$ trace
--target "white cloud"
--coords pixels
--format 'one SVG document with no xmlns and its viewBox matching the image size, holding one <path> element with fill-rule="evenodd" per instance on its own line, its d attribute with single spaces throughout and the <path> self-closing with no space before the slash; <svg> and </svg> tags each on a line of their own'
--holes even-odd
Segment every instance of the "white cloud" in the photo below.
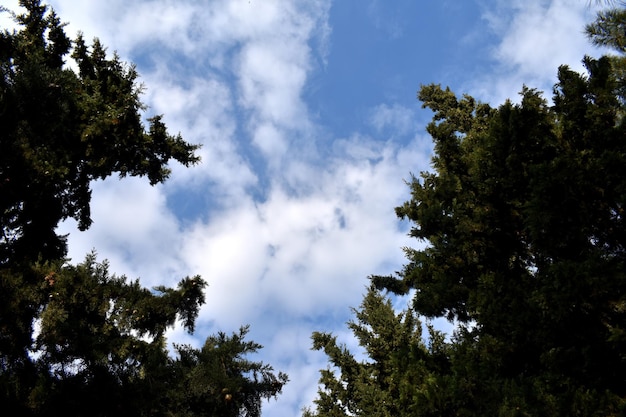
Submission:
<svg viewBox="0 0 626 417">
<path fill-rule="evenodd" d="M 382 103 L 371 110 L 370 119 L 372 126 L 380 132 L 386 129 L 390 130 L 397 135 L 403 135 L 415 131 L 417 127 L 415 122 L 416 118 L 415 112 L 411 109 L 395 103 L 391 105 L 384 103 Z"/>
<path fill-rule="evenodd" d="M 180 247 L 180 233 L 178 221 L 166 206 L 165 197 L 160 187 L 149 187 L 144 179 L 128 178 L 121 180 L 112 178 L 106 181 L 100 181 L 92 184 L 93 193 L 92 210 L 93 225 L 87 232 L 76 232 L 74 222 L 63 223 L 60 227 L 60 233 L 70 233 L 69 257 L 75 262 L 82 261 L 86 253 L 94 249 L 98 252 L 100 260 L 106 259 L 110 260 L 112 273 L 127 276 L 134 279 L 141 275 L 144 285 L 153 286 L 179 279 L 185 268 L 176 249 Z"/>
<path fill-rule="evenodd" d="M 9 11 L 14 12 L 20 12 L 19 8 L 19 4 L 17 0 L 5 0 L 0 7 L 0 28 L 6 29 L 10 30 L 17 29 L 15 22 Z M 3 6 L 8 11 L 2 11 L 1 9 Z"/>
<path fill-rule="evenodd" d="M 167 189 L 184 188 L 192 192 L 208 192 L 210 187 L 206 184 L 211 183 L 210 190 L 222 199 L 237 200 L 245 193 L 246 189 L 257 184 L 258 178 L 250 165 L 241 154 L 237 136 L 238 132 L 232 89 L 225 83 L 214 78 L 204 79 L 195 76 L 185 80 L 185 85 L 181 85 L 179 80 L 169 79 L 167 69 L 160 69 L 144 78 L 145 82 L 152 87 L 147 90 L 146 98 L 151 104 L 150 111 L 156 114 L 164 114 L 164 120 L 172 133 L 181 132 L 185 140 L 202 146 L 197 153 L 201 159 L 199 164 L 191 168 L 187 168 L 174 164 L 171 178 L 166 185 Z"/>
<path fill-rule="evenodd" d="M 402 262 L 401 246 L 407 242 L 403 231 L 398 229 L 393 209 L 408 193 L 402 179 L 423 157 L 419 139 L 401 150 L 393 141 L 383 145 L 360 134 L 343 141 L 325 161 L 316 150 L 315 128 L 301 95 L 312 67 L 314 36 L 323 57 L 329 4 L 325 2 L 269 2 L 225 1 L 199 5 L 192 2 L 136 2 L 117 9 L 85 3 L 71 11 L 69 1 L 58 1 L 63 16 L 90 34 L 95 32 L 124 58 L 137 54 L 147 61 L 142 73 L 151 114 L 165 113 L 165 121 L 173 132 L 180 131 L 187 141 L 203 144 L 201 165 L 187 170 L 174 165 L 172 180 L 160 187 L 149 187 L 142 179 L 109 180 L 95 184 L 93 198 L 93 227 L 85 233 L 76 233 L 70 221 L 60 227 L 70 235 L 70 254 L 76 261 L 95 245 L 101 257 L 111 260 L 111 271 L 141 278 L 144 285 L 173 284 L 185 275 L 200 274 L 210 283 L 194 337 L 176 329 L 169 333 L 172 341 L 196 344 L 214 330 L 234 331 L 242 324 L 252 324 L 251 339 L 265 344 L 261 359 L 290 374 L 292 381 L 277 402 L 268 404 L 266 409 L 277 415 L 293 415 L 301 406 L 310 404 L 316 390 L 319 369 L 324 368 L 324 356 L 309 350 L 312 330 L 340 330 L 349 315 L 349 307 L 358 305 L 369 274 L 387 272 Z M 174 191 L 215 199 L 211 213 L 190 222 L 175 218 L 166 199 Z M 262 200 L 251 194 L 262 176 L 266 181 Z M 260 158 L 262 165 L 253 163 L 250 158 Z"/>
<path fill-rule="evenodd" d="M 243 106 L 254 110 L 257 118 L 263 121 L 270 121 L 280 126 L 291 128 L 297 128 L 307 123 L 307 117 L 305 109 L 300 97 L 300 93 L 305 81 L 309 63 L 308 48 L 305 42 L 297 39 L 286 39 L 277 38 L 264 41 L 256 41 L 252 42 L 244 48 L 240 56 L 240 64 L 238 71 L 241 89 L 241 99 Z"/>
<path fill-rule="evenodd" d="M 172 284 L 186 275 L 200 274 L 210 283 L 195 336 L 191 337 L 177 329 L 169 333 L 173 341 L 199 344 L 210 331 L 232 331 L 244 324 L 252 324 L 250 338 L 266 345 L 259 357 L 292 376 L 284 394 L 265 408 L 267 415 L 294 415 L 301 406 L 310 404 L 317 388 L 318 370 L 325 367 L 325 358 L 320 352 L 309 352 L 312 330 L 331 330 L 353 345 L 344 324 L 349 317 L 349 307 L 359 306 L 369 274 L 389 274 L 405 262 L 400 247 L 410 244 L 392 210 L 409 196 L 403 177 L 427 167 L 431 141 L 415 135 L 414 111 L 397 104 L 382 103 L 371 108 L 368 123 L 383 140 L 357 132 L 345 138 L 321 137 L 301 95 L 316 61 L 328 57 L 330 0 L 263 1 L 227 0 L 204 2 L 163 0 L 95 2 L 51 1 L 63 20 L 71 21 L 70 34 L 83 29 L 87 39 L 98 36 L 126 60 L 138 57 L 151 115 L 163 113 L 170 129 L 193 143 L 203 143 L 201 165 L 187 170 L 175 165 L 172 179 L 163 186 L 150 187 L 141 179 L 108 180 L 94 184 L 92 229 L 82 234 L 75 231 L 71 222 L 61 225 L 61 232 L 70 232 L 70 255 L 77 262 L 93 247 L 111 262 L 111 271 L 141 278 L 145 285 Z M 496 41 L 492 54 L 498 72 L 473 81 L 470 91 L 491 102 L 514 96 L 523 84 L 549 89 L 560 63 L 576 65 L 589 49 L 581 30 L 590 13 L 581 0 L 501 2 L 484 15 Z M 213 202 L 208 212 L 186 221 L 176 218 L 167 199 L 176 193 Z M 392 15 L 376 23 L 393 37 L 398 15 Z M 402 147 L 395 139 L 412 135 L 413 140 Z"/>
<path fill-rule="evenodd" d="M 495 64 L 494 72 L 488 71 L 470 82 L 469 90 L 475 95 L 485 101 L 495 104 L 502 103 L 506 98 L 516 101 L 523 85 L 544 91 L 546 98 L 551 98 L 552 87 L 556 81 L 557 70 L 559 66 L 565 64 L 578 71 L 583 69 L 581 62 L 585 54 L 598 55 L 600 51 L 591 45 L 584 34 L 584 26 L 594 19 L 596 7 L 588 2 L 576 0 L 561 0 L 507 1 L 499 0 L 485 6 L 483 17 L 488 29 L 498 41 L 491 51 L 491 55 Z"/>
<path fill-rule="evenodd" d="M 580 61 L 580 51 L 585 49 L 588 43 L 581 31 L 586 21 L 582 9 L 574 7 L 561 1 L 555 1 L 546 7 L 542 7 L 538 4 L 531 2 L 527 2 L 519 8 L 517 14 L 508 27 L 506 35 L 495 51 L 495 58 L 519 70 L 521 76 L 532 77 L 542 77 L 547 68 L 552 71 L 563 63 Z M 570 42 L 562 42 L 566 38 Z"/>
<path fill-rule="evenodd" d="M 211 283 L 206 309 L 208 316 L 219 316 L 219 312 L 226 312 L 230 324 L 239 323 L 247 317 L 256 317 L 255 311 L 278 309 L 294 316 L 314 316 L 321 305 L 328 309 L 346 308 L 346 298 L 358 295 L 367 275 L 401 261 L 402 254 L 399 250 L 406 237 L 395 225 L 394 206 L 400 203 L 407 190 L 401 178 L 411 169 L 406 165 L 400 165 L 396 151 L 390 147 L 381 151 L 382 160 L 376 163 L 366 160 L 342 161 L 309 179 L 313 191 L 304 195 L 292 196 L 280 188 L 274 188 L 265 202 L 242 201 L 239 205 L 215 216 L 209 224 L 199 223 L 184 235 L 185 244 L 182 253 L 191 269 L 201 271 Z M 409 148 L 402 151 L 416 154 Z"/>
<path fill-rule="evenodd" d="M 302 95 L 317 58 L 327 58 L 330 0 L 265 1 L 227 0 L 204 2 L 163 0 L 97 2 L 53 1 L 62 19 L 71 21 L 70 32 L 82 29 L 88 39 L 96 35 L 125 59 L 140 57 L 150 115 L 163 113 L 169 128 L 193 143 L 202 143 L 202 164 L 188 170 L 175 165 L 172 179 L 163 186 L 150 187 L 141 179 L 108 180 L 94 184 L 93 203 L 94 226 L 85 233 L 75 232 L 70 221 L 61 230 L 70 233 L 70 255 L 78 262 L 92 247 L 111 262 L 111 271 L 141 278 L 144 285 L 173 284 L 185 275 L 200 274 L 210 283 L 194 337 L 177 330 L 168 333 L 173 341 L 197 344 L 217 329 L 230 332 L 245 324 L 252 324 L 250 338 L 265 345 L 258 357 L 291 375 L 284 394 L 264 408 L 266 415 L 294 415 L 303 405 L 310 405 L 317 388 L 318 370 L 327 366 L 323 353 L 309 351 L 312 330 L 332 330 L 354 349 L 354 342 L 344 324 L 350 317 L 349 307 L 359 306 L 369 274 L 389 274 L 404 262 L 401 246 L 413 245 L 397 222 L 393 208 L 409 197 L 403 178 L 427 168 L 431 140 L 416 136 L 415 111 L 397 104 L 382 103 L 372 108 L 367 122 L 381 139 L 357 132 L 342 138 L 325 137 L 333 145 L 323 144 Z M 492 56 L 499 65 L 498 81 L 479 79 L 473 88 L 489 98 L 511 97 L 525 83 L 541 87 L 552 81 L 558 64 L 580 60 L 584 48 L 581 30 L 585 9 L 563 1 L 504 4 L 484 17 L 499 40 Z M 168 203 L 174 193 L 213 201 L 209 211 L 187 222 L 177 218 Z M 397 15 L 392 15 L 378 26 L 393 36 Z M 397 137 L 414 137 L 407 145 L 396 143 Z"/>
<path fill-rule="evenodd" d="M 272 124 L 267 122 L 259 125 L 254 133 L 253 142 L 261 151 L 265 157 L 269 159 L 282 158 L 285 154 L 288 148 L 287 142 L 283 132 L 278 129 Z"/>
</svg>

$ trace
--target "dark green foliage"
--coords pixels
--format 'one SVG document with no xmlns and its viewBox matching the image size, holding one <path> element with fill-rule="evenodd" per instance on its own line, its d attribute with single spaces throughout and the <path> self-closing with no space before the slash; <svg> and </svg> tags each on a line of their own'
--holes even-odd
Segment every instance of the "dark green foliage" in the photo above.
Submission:
<svg viewBox="0 0 626 417">
<path fill-rule="evenodd" d="M 586 26 L 586 31 L 591 40 L 595 45 L 602 46 L 608 46 L 613 48 L 622 54 L 626 52 L 626 34 L 625 32 L 626 10 L 615 8 L 602 11 L 598 14 L 598 19 L 592 24 Z"/>
<path fill-rule="evenodd" d="M 94 255 L 89 255 L 84 263 L 75 267 L 46 264 L 36 267 L 32 273 L 40 277 L 41 283 L 39 290 L 41 299 L 38 332 L 30 354 L 37 369 L 37 380 L 28 397 L 28 405 L 36 415 L 56 415 L 61 408 L 71 415 L 132 415 L 163 414 L 168 405 L 161 402 L 173 381 L 172 360 L 168 357 L 163 332 L 179 318 L 189 331 L 193 331 L 193 323 L 204 298 L 203 289 L 206 284 L 199 277 L 187 278 L 180 282 L 177 289 L 162 288 L 152 291 L 142 288 L 137 280 L 129 282 L 125 277 L 109 276 L 107 263 L 97 264 Z"/>
<path fill-rule="evenodd" d="M 201 349 L 194 349 L 188 346 L 176 346 L 180 359 L 174 364 L 179 388 L 173 393 L 177 396 L 173 399 L 179 416 L 240 416 L 253 417 L 261 415 L 261 400 L 277 396 L 288 379 L 282 372 L 275 376 L 270 366 L 247 360 L 246 356 L 257 352 L 263 346 L 244 340 L 249 328 L 244 327 L 230 337 L 223 333 L 208 338 Z"/>
<path fill-rule="evenodd" d="M 190 332 L 204 297 L 203 290 L 205 283 L 198 277 L 183 279 L 177 288 L 158 293 L 143 289 L 137 281 L 129 282 L 123 277 L 110 276 L 106 263 L 97 264 L 93 253 L 79 266 L 64 266 L 59 262 L 47 262 L 13 274 L 4 269 L 2 279 L 3 285 L 14 290 L 14 296 L 8 299 L 21 302 L 28 311 L 16 321 L 14 315 L 20 311 L 16 305 L 5 306 L 0 317 L 2 326 L 0 353 L 0 394 L 4 403 L 22 410 L 22 415 L 57 415 L 61 409 L 72 415 L 139 415 L 152 401 L 152 390 L 156 390 L 168 362 L 163 330 L 174 325 L 177 318 L 183 320 Z M 37 317 L 36 338 L 33 333 L 33 317 Z M 24 278 L 35 281 L 37 285 L 24 285 Z"/>
<path fill-rule="evenodd" d="M 35 261 L 40 255 L 47 259 L 64 257 L 65 245 L 63 237 L 57 236 L 54 230 L 61 219 L 75 218 L 82 230 L 90 226 L 90 182 L 95 179 L 103 179 L 117 172 L 121 176 L 147 176 L 151 184 L 163 182 L 169 174 L 167 162 L 172 158 L 185 165 L 198 162 L 194 152 L 197 146 L 188 144 L 179 136 L 171 136 L 158 116 L 149 119 L 150 127 L 146 130 L 141 121 L 142 104 L 139 98 L 141 88 L 136 84 L 137 74 L 134 68 L 121 62 L 117 56 L 107 58 L 105 49 L 97 39 L 89 48 L 80 35 L 73 43 L 68 39 L 58 18 L 37 0 L 21 0 L 19 4 L 27 10 L 24 14 L 13 15 L 20 31 L 0 33 L 0 124 L 2 131 L 0 138 L 0 217 L 2 228 L 0 239 L 0 265 L 22 261 Z M 78 74 L 68 66 L 66 60 L 70 54 L 79 69 Z"/>
<path fill-rule="evenodd" d="M 428 347 L 422 339 L 422 326 L 410 310 L 396 315 L 391 304 L 371 286 L 359 310 L 354 310 L 357 320 L 348 324 L 368 356 L 367 362 L 360 362 L 343 346 L 337 345 L 336 338 L 326 333 L 313 333 L 313 349 L 324 351 L 329 358 L 332 367 L 321 371 L 320 383 L 324 386 L 319 391 L 316 414 L 322 416 L 412 416 L 421 410 L 415 407 L 420 404 L 422 412 L 427 410 L 430 414 L 419 415 L 437 415 L 447 408 L 444 392 L 435 392 L 435 376 L 441 364 L 441 356 L 445 357 L 442 335 L 429 326 L 428 331 L 430 342 Z"/>
<path fill-rule="evenodd" d="M 91 181 L 114 175 L 146 176 L 152 185 L 165 181 L 169 175 L 168 162 L 173 159 L 187 166 L 199 160 L 194 154 L 197 147 L 169 134 L 159 115 L 148 120 L 149 128 L 144 128 L 140 113 L 144 110 L 134 67 L 122 63 L 115 54 L 111 59 L 97 39 L 88 48 L 81 36 L 71 43 L 56 15 L 37 0 L 20 0 L 25 13 L 13 16 L 20 30 L 0 33 L 0 218 L 0 400 L 5 414 L 24 416 L 259 416 L 261 401 L 279 394 L 288 377 L 281 373 L 275 375 L 270 366 L 245 359 L 262 347 L 244 340 L 246 329 L 229 338 L 222 334 L 208 338 L 202 350 L 178 346 L 176 358 L 168 355 L 164 333 L 178 322 L 191 333 L 204 298 L 205 282 L 198 276 L 181 280 L 175 289 L 162 286 L 148 291 L 135 281 L 109 274 L 107 263 L 97 263 L 94 253 L 77 266 L 67 264 L 65 239 L 54 232 L 59 222 L 72 217 L 83 230 L 90 226 Z M 65 60 L 69 56 L 77 68 L 76 72 Z M 1 7 L 1 13 L 12 13 Z"/>
<path fill-rule="evenodd" d="M 0 393 L 4 403 L 22 411 L 20 415 L 53 416 L 64 414 L 75 416 L 216 416 L 260 416 L 262 400 L 279 395 L 288 377 L 281 373 L 275 375 L 271 367 L 262 363 L 247 360 L 246 356 L 256 352 L 262 346 L 245 340 L 246 328 L 231 337 L 221 334 L 207 338 L 202 350 L 180 345 L 176 347 L 177 355 L 174 359 L 168 355 L 164 332 L 178 321 L 191 333 L 200 306 L 204 301 L 205 282 L 199 277 L 184 278 L 175 289 L 159 287 L 151 291 L 141 287 L 138 281 L 109 275 L 107 263 L 96 263 L 93 253 L 79 266 L 63 266 L 58 263 L 39 264 L 28 272 L 39 279 L 39 285 L 32 287 L 32 304 L 38 306 L 37 336 L 32 340 L 20 341 L 28 348 L 19 355 L 9 356 L 3 344 L 0 373 Z M 25 338 L 32 336 L 26 331 L 22 331 Z M 11 317 L 2 316 L 3 323 Z"/>
<path fill-rule="evenodd" d="M 616 8 L 603 11 L 598 14 L 598 17 L 594 23 L 587 25 L 586 32 L 589 37 L 595 45 L 609 48 L 618 53 L 617 55 L 608 56 L 612 63 L 612 68 L 616 76 L 618 96 L 624 105 L 626 98 L 626 58 L 623 56 L 626 51 L 626 9 L 622 8 Z"/>
<path fill-rule="evenodd" d="M 458 328 L 449 340 L 431 334 L 428 339 L 437 343 L 420 350 L 422 356 L 397 365 L 394 358 L 414 345 L 405 339 L 414 330 L 399 328 L 390 320 L 380 327 L 379 316 L 392 314 L 390 307 L 369 305 L 370 293 L 357 317 L 364 324 L 351 328 L 367 352 L 368 361 L 358 363 L 350 352 L 338 350 L 330 336 L 314 335 L 314 348 L 325 348 L 331 362 L 342 373 L 338 376 L 323 370 L 316 416 L 352 415 L 473 416 L 605 416 L 626 414 L 626 220 L 623 213 L 626 202 L 626 126 L 624 122 L 624 74 L 619 57 L 585 58 L 586 75 L 560 67 L 551 106 L 534 90 L 524 87 L 519 105 L 508 102 L 496 109 L 466 96 L 460 98 L 436 85 L 423 86 L 417 97 L 435 114 L 427 129 L 434 141 L 433 170 L 410 180 L 411 199 L 395 210 L 398 216 L 414 223 L 410 235 L 427 245 L 422 249 L 406 249 L 408 263 L 397 276 L 372 277 L 375 288 L 413 296 L 412 304 L 403 314 L 446 318 L 455 322 Z M 600 15 L 592 36 L 599 43 L 612 45 L 620 52 L 625 13 L 618 11 Z M 413 375 L 409 400 L 373 371 L 389 368 L 403 378 Z M 374 402 L 360 393 L 370 391 L 378 393 Z"/>
</svg>

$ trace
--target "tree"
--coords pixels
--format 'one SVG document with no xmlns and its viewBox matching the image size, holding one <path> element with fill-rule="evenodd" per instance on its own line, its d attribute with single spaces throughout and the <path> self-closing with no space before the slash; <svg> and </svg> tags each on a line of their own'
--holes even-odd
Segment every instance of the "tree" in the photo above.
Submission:
<svg viewBox="0 0 626 417">
<path fill-rule="evenodd" d="M 626 58 L 624 54 L 626 51 L 626 9 L 622 8 L 613 8 L 599 12 L 596 21 L 586 26 L 586 32 L 592 43 L 598 46 L 609 48 L 618 53 L 609 57 L 612 62 L 612 68 L 616 75 L 615 77 L 618 83 L 618 95 L 622 102 L 626 102 Z"/>
<path fill-rule="evenodd" d="M 262 346 L 256 343 L 244 341 L 249 327 L 243 326 L 239 332 L 229 336 L 222 332 L 208 338 L 201 349 L 195 349 L 188 346 L 177 346 L 176 349 L 180 358 L 174 365 L 177 387 L 172 392 L 172 401 L 177 411 L 176 415 L 185 416 L 234 416 L 257 417 L 261 415 L 261 400 L 277 396 L 288 379 L 287 375 L 281 372 L 274 374 L 271 366 L 247 360 L 244 356 L 257 352 Z"/>
<path fill-rule="evenodd" d="M 80 70 L 76 73 L 65 61 L 72 48 L 72 43 L 65 34 L 63 25 L 55 14 L 37 0 L 21 0 L 20 4 L 26 11 L 21 15 L 2 8 L 0 12 L 10 13 L 20 28 L 13 31 L 3 30 L 0 34 L 0 124 L 2 131 L 0 138 L 0 220 L 2 231 L 0 238 L 0 355 L 4 367 L 31 366 L 27 353 L 32 341 L 33 323 L 43 307 L 37 294 L 42 278 L 31 272 L 33 262 L 62 260 L 66 253 L 65 238 L 56 234 L 55 229 L 60 221 L 69 217 L 77 219 L 82 230 L 90 225 L 90 182 L 95 179 L 102 179 L 117 171 L 121 175 L 147 175 L 152 185 L 165 180 L 168 174 L 167 162 L 173 158 L 186 165 L 198 162 L 194 152 L 197 147 L 184 142 L 180 136 L 171 136 L 159 117 L 152 118 L 147 132 L 142 124 L 140 112 L 144 107 L 139 98 L 141 89 L 136 84 L 137 73 L 133 67 L 122 63 L 117 56 L 108 60 L 103 46 L 96 39 L 90 51 L 80 35 L 75 42 L 71 56 Z"/>
<path fill-rule="evenodd" d="M 311 410 L 305 411 L 305 416 L 331 416 L 335 417 L 362 416 L 392 416 L 437 415 L 447 406 L 443 392 L 436 392 L 433 386 L 438 369 L 446 355 L 443 335 L 428 325 L 429 344 L 424 344 L 421 323 L 409 308 L 397 315 L 389 301 L 374 288 L 370 287 L 359 309 L 354 310 L 356 320 L 348 324 L 368 357 L 368 361 L 358 362 L 345 346 L 339 345 L 335 337 L 328 333 L 314 333 L 312 337 L 314 350 L 323 350 L 329 358 L 331 367 L 321 372 L 319 395 L 315 402 L 317 407 L 315 415 Z M 423 414 L 426 409 L 432 414 Z M 420 409 L 415 408 L 420 403 Z"/>
<path fill-rule="evenodd" d="M 146 415 L 164 415 L 169 405 L 164 402 L 173 381 L 172 362 L 168 357 L 163 333 L 179 319 L 188 331 L 192 333 L 199 306 L 203 303 L 205 282 L 197 276 L 183 279 L 176 289 L 159 287 L 151 291 L 141 287 L 138 280 L 130 282 L 124 277 L 116 277 L 109 274 L 107 263 L 96 263 L 95 254 L 91 254 L 79 266 L 62 265 L 58 262 L 37 265 L 32 273 L 42 278 L 37 303 L 41 310 L 39 317 L 39 332 L 30 353 L 36 368 L 36 377 L 32 386 L 22 387 L 28 389 L 27 399 L 16 398 L 37 416 L 58 415 L 62 411 L 71 415 Z"/>
<path fill-rule="evenodd" d="M 215 416 L 243 416 L 258 417 L 261 412 L 261 400 L 278 395 L 288 378 L 282 373 L 275 374 L 269 365 L 247 360 L 246 356 L 257 351 L 262 346 L 245 340 L 247 327 L 231 337 L 222 333 L 207 338 L 204 347 L 197 349 L 187 346 L 175 346 L 175 357 L 169 357 L 164 332 L 178 321 L 192 333 L 199 308 L 204 301 L 205 282 L 198 276 L 182 279 L 176 288 L 158 287 L 152 290 L 144 289 L 138 281 L 110 275 L 107 262 L 97 264 L 95 254 L 90 254 L 83 263 L 73 266 L 58 262 L 37 264 L 30 272 L 40 278 L 40 284 L 31 295 L 40 312 L 38 316 L 38 332 L 28 352 L 28 360 L 15 364 L 3 359 L 0 377 L 0 387 L 4 405 L 19 411 L 19 415 L 50 416 L 65 414 L 75 416 Z"/>
<path fill-rule="evenodd" d="M 209 416 L 259 416 L 261 400 L 279 394 L 288 376 L 274 373 L 271 366 L 245 359 L 262 346 L 245 340 L 246 328 L 231 337 L 221 334 L 209 337 L 201 350 L 186 346 L 176 347 L 173 357 L 168 354 L 164 332 L 179 322 L 191 333 L 204 298 L 205 283 L 199 276 L 182 279 L 176 288 L 158 287 L 148 291 L 135 281 L 109 274 L 107 263 L 97 263 L 94 253 L 74 267 L 67 262 L 65 238 L 54 231 L 60 221 L 73 217 L 83 230 L 90 226 L 91 181 L 114 175 L 147 176 L 151 185 L 165 181 L 170 173 L 167 163 L 173 159 L 187 166 L 197 162 L 196 145 L 187 144 L 179 135 L 170 135 L 160 116 L 150 117 L 147 129 L 142 122 L 141 87 L 136 84 L 138 74 L 133 66 L 122 63 L 116 54 L 110 59 L 97 38 L 89 48 L 80 35 L 71 43 L 55 13 L 37 0 L 20 0 L 25 12 L 19 15 L 0 7 L 0 12 L 11 13 L 20 30 L 0 33 L 0 127 L 0 227 L 0 401 L 5 409 L 24 416 L 112 416 Z M 65 58 L 72 58 L 74 65 L 68 65 Z"/>
<path fill-rule="evenodd" d="M 434 142 L 433 172 L 424 172 L 410 181 L 411 199 L 395 210 L 398 216 L 414 223 L 409 235 L 428 244 L 422 249 L 406 248 L 408 263 L 397 275 L 371 277 L 376 288 L 398 294 L 413 294 L 411 310 L 427 318 L 444 317 L 457 324 L 457 330 L 438 352 L 439 366 L 413 385 L 419 391 L 426 387 L 428 398 L 444 397 L 446 406 L 435 410 L 430 401 L 415 395 L 409 404 L 413 415 L 587 416 L 622 415 L 626 412 L 626 359 L 623 354 L 626 350 L 626 180 L 622 174 L 626 161 L 623 86 L 624 78 L 612 57 L 584 58 L 587 74 L 579 74 L 562 65 L 553 94 L 553 105 L 548 105 L 539 92 L 524 87 L 519 105 L 509 101 L 495 109 L 468 96 L 459 97 L 435 84 L 422 87 L 417 97 L 435 114 L 427 129 Z M 344 403 L 339 393 L 356 389 L 357 384 L 348 381 L 319 396 L 317 416 L 341 415 L 319 400 L 329 399 L 336 406 Z M 382 355 L 368 357 L 376 364 L 384 364 L 407 344 L 397 347 L 390 344 Z M 347 415 L 394 415 L 380 405 L 363 413 L 356 405 Z M 378 340 L 394 341 L 387 326 L 376 331 L 371 319 L 367 319 Z M 401 396 L 375 381 L 367 381 L 399 402 Z M 363 369 L 374 365 L 355 362 L 353 369 Z M 434 352 L 427 351 L 425 363 L 435 358 Z M 602 14 L 596 24 L 604 24 Z"/>
<path fill-rule="evenodd" d="M 62 219 L 75 218 L 83 231 L 90 226 L 90 182 L 95 179 L 103 179 L 117 172 L 121 176 L 146 176 L 153 185 L 165 180 L 169 175 L 168 160 L 173 159 L 187 166 L 198 161 L 194 153 L 198 146 L 186 143 L 180 136 L 171 136 L 159 116 L 151 117 L 147 130 L 142 124 L 140 111 L 145 107 L 140 100 L 141 87 L 136 84 L 137 73 L 134 67 L 122 63 L 118 57 L 107 58 L 105 49 L 97 39 L 89 49 L 80 34 L 72 46 L 58 17 L 38 0 L 20 0 L 20 5 L 26 9 L 26 13 L 13 15 L 21 30 L 11 32 L 4 30 L 0 35 L 0 122 L 3 133 L 0 139 L 0 221 L 2 225 L 0 240 L 0 266 L 23 261 L 36 261 L 40 255 L 45 259 L 56 259 L 65 256 L 65 238 L 56 235 L 55 228 Z M 79 72 L 65 63 L 69 53 Z"/>
</svg>

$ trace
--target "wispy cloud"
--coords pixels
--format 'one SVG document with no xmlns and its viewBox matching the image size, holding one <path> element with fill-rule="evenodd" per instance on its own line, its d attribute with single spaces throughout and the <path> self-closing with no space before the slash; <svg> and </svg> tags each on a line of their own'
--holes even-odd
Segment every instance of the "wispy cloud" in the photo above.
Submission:
<svg viewBox="0 0 626 417">
<path fill-rule="evenodd" d="M 395 103 L 390 105 L 386 103 L 382 103 L 371 110 L 370 119 L 370 123 L 378 132 L 391 131 L 396 135 L 404 135 L 417 130 L 416 121 L 416 116 L 414 110 Z"/>
<path fill-rule="evenodd" d="M 508 1 L 498 0 L 485 3 L 482 16 L 485 26 L 480 29 L 490 31 L 493 41 L 490 47 L 492 69 L 468 83 L 471 91 L 485 101 L 501 103 L 508 98 L 516 100 L 523 84 L 546 92 L 546 98 L 550 98 L 552 86 L 556 81 L 557 68 L 565 63 L 575 70 L 583 70 L 581 62 L 585 54 L 598 55 L 599 51 L 590 44 L 584 33 L 584 26 L 593 19 L 598 8 L 595 3 L 575 0 L 529 1 Z"/>
</svg>

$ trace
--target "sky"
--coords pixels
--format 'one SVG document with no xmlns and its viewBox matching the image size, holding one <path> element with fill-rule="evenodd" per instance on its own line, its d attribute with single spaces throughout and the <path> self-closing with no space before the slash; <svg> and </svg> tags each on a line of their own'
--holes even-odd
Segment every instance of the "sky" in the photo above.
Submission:
<svg viewBox="0 0 626 417">
<path fill-rule="evenodd" d="M 431 140 L 424 130 L 432 115 L 415 98 L 420 85 L 437 83 L 496 106 L 508 98 L 516 102 L 523 85 L 545 91 L 549 100 L 559 64 L 582 70 L 583 55 L 600 56 L 583 35 L 584 24 L 592 21 L 598 6 L 586 0 L 393 0 L 121 0 L 97 1 L 49 0 L 73 39 L 80 30 L 87 40 L 97 37 L 123 60 L 136 65 L 145 89 L 146 117 L 160 113 L 172 133 L 180 133 L 187 142 L 200 144 L 201 163 L 189 169 L 172 163 L 172 177 L 164 184 L 151 187 L 146 179 L 113 177 L 93 184 L 92 228 L 80 233 L 72 220 L 59 225 L 59 233 L 69 233 L 69 258 L 78 263 L 94 248 L 100 260 L 107 259 L 114 273 L 140 279 L 145 286 L 174 285 L 185 276 L 200 274 L 209 284 L 193 336 L 178 328 L 168 334 L 169 341 L 200 346 L 209 334 L 237 331 L 241 325 L 250 324 L 249 339 L 265 346 L 253 359 L 264 361 L 291 376 L 280 397 L 263 405 L 263 416 L 296 416 L 315 399 L 320 369 L 328 367 L 324 354 L 310 349 L 312 331 L 332 331 L 342 343 L 358 351 L 346 325 L 363 298 L 370 274 L 392 274 L 405 264 L 402 248 L 421 244 L 406 237 L 410 224 L 396 218 L 394 208 L 410 198 L 406 180 L 430 168 Z M 2 4 L 17 11 L 17 0 L 2 0 Z M 402 309 L 404 299 L 394 302 Z"/>
</svg>

